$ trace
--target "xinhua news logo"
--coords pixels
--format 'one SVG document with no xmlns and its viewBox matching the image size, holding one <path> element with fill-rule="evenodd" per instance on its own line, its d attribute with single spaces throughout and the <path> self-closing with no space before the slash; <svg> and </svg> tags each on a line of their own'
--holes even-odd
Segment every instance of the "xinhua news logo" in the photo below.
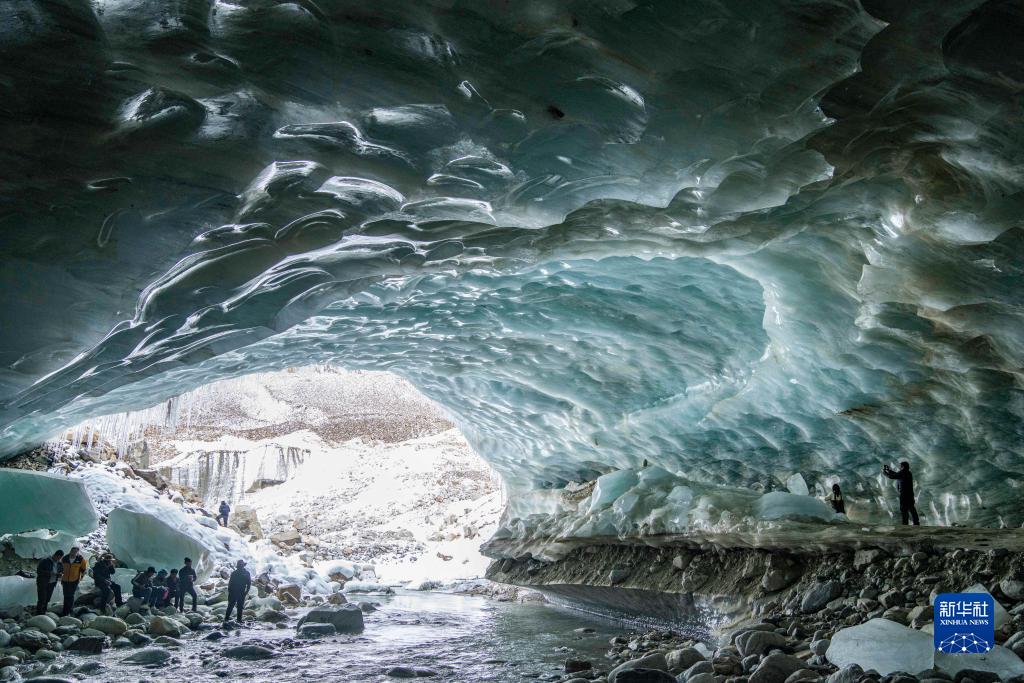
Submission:
<svg viewBox="0 0 1024 683">
<path fill-rule="evenodd" d="M 950 654 L 981 654 L 990 651 L 994 644 L 994 598 L 986 593 L 946 593 L 937 596 L 934 605 L 934 646 L 937 651 Z"/>
</svg>

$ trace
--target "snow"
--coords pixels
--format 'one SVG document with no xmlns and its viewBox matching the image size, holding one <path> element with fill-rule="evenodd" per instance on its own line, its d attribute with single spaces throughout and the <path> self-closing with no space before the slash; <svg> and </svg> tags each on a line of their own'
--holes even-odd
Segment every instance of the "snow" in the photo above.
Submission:
<svg viewBox="0 0 1024 683">
<path fill-rule="evenodd" d="M 4 501 L 0 509 L 0 533 L 16 533 L 46 529 L 63 531 L 76 536 L 88 534 L 97 528 L 99 521 L 97 512 L 81 483 L 58 474 L 6 468 L 0 470 L 0 500 Z"/>
</svg>

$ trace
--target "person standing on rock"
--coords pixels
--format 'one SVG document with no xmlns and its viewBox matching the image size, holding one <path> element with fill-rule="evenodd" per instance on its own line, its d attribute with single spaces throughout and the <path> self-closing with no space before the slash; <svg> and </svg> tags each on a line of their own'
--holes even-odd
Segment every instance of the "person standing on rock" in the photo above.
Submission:
<svg viewBox="0 0 1024 683">
<path fill-rule="evenodd" d="M 63 594 L 63 607 L 62 616 L 70 616 L 74 605 L 75 595 L 80 581 L 85 576 L 88 565 L 87 561 L 79 553 L 79 547 L 72 547 L 69 552 L 62 560 L 62 574 L 61 579 Z"/>
<path fill-rule="evenodd" d="M 236 568 L 231 574 L 229 578 L 228 589 L 228 605 L 224 619 L 225 626 L 230 618 L 232 608 L 237 607 L 237 624 L 241 627 L 244 604 L 251 586 L 251 575 L 245 568 L 245 562 L 239 559 L 236 564 Z"/>
<path fill-rule="evenodd" d="M 899 495 L 900 510 L 903 525 L 908 525 L 908 517 L 913 520 L 913 525 L 920 525 L 919 518 L 915 503 L 913 483 L 913 476 L 910 470 L 909 462 L 903 460 L 898 471 L 892 470 L 887 464 L 883 466 L 883 474 L 889 478 L 897 481 L 897 488 Z"/>
<path fill-rule="evenodd" d="M 230 506 L 225 502 L 227 501 L 221 500 L 219 506 L 219 513 L 216 519 L 224 527 L 228 527 L 228 520 L 230 512 Z"/>
<path fill-rule="evenodd" d="M 115 601 L 115 606 L 119 607 L 124 604 L 120 585 L 113 581 L 115 566 L 112 554 L 106 553 L 93 568 L 93 579 L 100 592 L 100 610 L 105 612 L 112 595 Z"/>
<path fill-rule="evenodd" d="M 45 615 L 49 603 L 52 597 L 57 582 L 60 578 L 62 569 L 62 559 L 65 553 L 61 550 L 57 550 L 50 558 L 45 558 L 39 562 L 36 572 L 37 599 L 36 615 Z"/>
<path fill-rule="evenodd" d="M 832 493 L 828 500 L 836 514 L 846 514 L 844 497 L 838 484 L 832 484 Z"/>
<path fill-rule="evenodd" d="M 192 601 L 192 611 L 196 613 L 198 597 L 193 583 L 197 580 L 197 575 L 192 566 L 192 560 L 186 557 L 184 560 L 184 565 L 178 572 L 178 592 L 175 607 L 180 611 L 184 612 L 185 594 L 191 595 Z"/>
</svg>

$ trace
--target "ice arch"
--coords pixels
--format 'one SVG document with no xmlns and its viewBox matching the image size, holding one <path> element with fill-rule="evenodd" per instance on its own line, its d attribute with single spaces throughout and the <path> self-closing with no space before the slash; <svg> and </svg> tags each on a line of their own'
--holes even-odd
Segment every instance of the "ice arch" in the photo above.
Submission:
<svg viewBox="0 0 1024 683">
<path fill-rule="evenodd" d="M 710 482 L 764 486 L 797 469 L 816 479 L 835 475 L 870 493 L 881 460 L 910 457 L 937 505 L 986 502 L 973 521 L 1020 523 L 1022 514 L 1021 289 L 1019 90 L 1024 61 L 1011 37 L 1024 23 L 1019 7 L 1009 2 L 546 2 L 497 7 L 461 2 L 389 3 L 192 0 L 13 0 L 0 7 L 3 199 L 0 406 L 0 448 L 8 454 L 79 418 L 156 400 L 215 378 L 295 364 L 295 357 L 396 370 L 451 410 L 475 445 L 519 488 L 551 486 L 650 458 Z"/>
</svg>

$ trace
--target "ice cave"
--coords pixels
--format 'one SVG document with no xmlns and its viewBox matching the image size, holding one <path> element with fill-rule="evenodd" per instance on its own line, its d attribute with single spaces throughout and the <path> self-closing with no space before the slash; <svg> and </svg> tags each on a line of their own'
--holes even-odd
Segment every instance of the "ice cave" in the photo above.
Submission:
<svg viewBox="0 0 1024 683">
<path fill-rule="evenodd" d="M 1024 3 L 1003 0 L 2 0 L 0 21 L 0 681 L 136 677 L 143 666 L 167 680 L 332 679 L 687 681 L 694 683 L 936 683 L 1024 678 L 1024 107 Z M 120 563 L 115 578 L 131 593 L 137 572 L 193 555 L 201 610 L 133 604 L 109 615 L 92 573 L 107 551 Z M 437 567 L 482 567 L 474 596 L 430 592 L 456 576 L 390 575 L 366 553 L 371 525 L 381 533 L 435 534 L 418 545 Z M 948 654 L 932 607 L 945 594 L 970 595 L 998 608 L 980 653 Z M 80 589 L 94 601 L 64 607 L 35 595 L 75 569 L 43 572 L 47 557 L 78 542 L 90 567 Z M 209 630 L 230 614 L 234 562 L 247 562 L 255 583 L 234 629 Z M 380 405 L 388 419 L 360 417 L 336 435 L 309 426 L 340 407 Z M 213 518 L 222 499 L 275 526 L 264 540 L 253 525 L 230 527 Z M 475 502 L 470 512 L 417 513 L 420 497 Z M 443 645 L 401 629 L 447 623 Z M 365 507 L 386 500 L 400 506 L 367 521 Z M 304 497 L 319 521 L 311 522 L 287 503 Z M 299 667 L 283 663 L 297 633 Z M 366 501 L 326 516 L 337 499 Z M 180 450 L 154 453 L 159 435 Z"/>
</svg>

